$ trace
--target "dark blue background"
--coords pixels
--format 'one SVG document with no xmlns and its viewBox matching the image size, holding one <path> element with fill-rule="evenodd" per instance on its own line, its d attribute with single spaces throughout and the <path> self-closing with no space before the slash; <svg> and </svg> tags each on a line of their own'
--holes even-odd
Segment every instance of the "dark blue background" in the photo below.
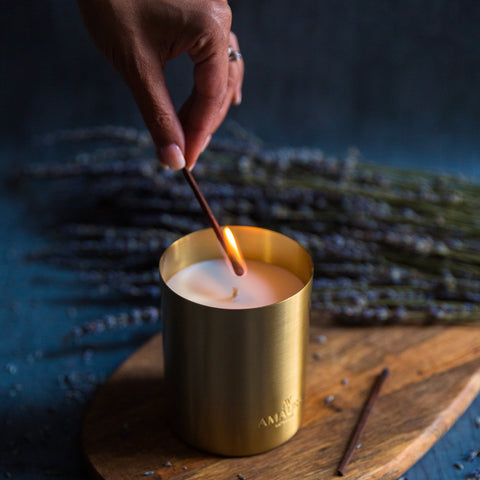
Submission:
<svg viewBox="0 0 480 480">
<path fill-rule="evenodd" d="M 338 0 L 309 1 L 305 0 L 232 0 L 233 26 L 239 37 L 246 62 L 246 73 L 243 106 L 233 109 L 231 116 L 270 143 L 317 145 L 331 153 L 342 153 L 350 146 L 356 146 L 371 160 L 407 165 L 416 165 L 478 173 L 480 110 L 480 4 L 474 0 L 406 0 L 402 2 Z M 90 43 L 73 0 L 45 0 L 41 2 L 25 0 L 19 2 L 3 2 L 1 7 L 2 89 L 2 112 L 8 112 L 1 136 L 28 141 L 32 134 L 51 129 L 103 123 L 141 124 L 141 119 L 127 89 Z M 178 106 L 191 87 L 191 66 L 183 58 L 168 67 L 167 72 L 175 101 Z"/>
<path fill-rule="evenodd" d="M 90 44 L 73 1 L 57 0 L 27 1 L 3 2 L 0 7 L 1 89 L 1 172 L 4 179 L 0 192 L 0 248 L 1 394 L 0 475 L 10 471 L 12 478 L 84 478 L 78 438 L 84 406 L 95 386 L 159 327 L 154 326 L 120 331 L 83 339 L 78 345 L 63 345 L 61 340 L 71 327 L 106 312 L 121 310 L 123 305 L 105 307 L 85 299 L 83 288 L 70 273 L 23 260 L 26 254 L 49 241 L 42 228 L 51 220 L 49 190 L 40 188 L 15 188 L 6 180 L 25 163 L 59 155 L 56 151 L 31 147 L 32 136 L 61 128 L 109 123 L 141 126 L 141 119 L 126 87 Z M 480 2 L 472 1 L 435 0 L 392 2 L 340 0 L 311 1 L 233 0 L 234 25 L 247 64 L 243 104 L 229 115 L 271 144 L 305 144 L 319 146 L 330 153 L 339 154 L 356 145 L 368 160 L 480 176 L 479 158 L 480 104 Z M 480 443 L 480 431 L 473 420 L 480 414 L 479 398 L 455 426 L 407 475 L 409 479 L 460 479 L 478 464 L 472 463 L 461 473 L 451 465 Z M 176 104 L 180 104 L 190 89 L 190 65 L 186 59 L 179 59 L 166 69 Z M 70 374 L 81 393 L 70 399 L 71 388 L 63 375 Z"/>
</svg>

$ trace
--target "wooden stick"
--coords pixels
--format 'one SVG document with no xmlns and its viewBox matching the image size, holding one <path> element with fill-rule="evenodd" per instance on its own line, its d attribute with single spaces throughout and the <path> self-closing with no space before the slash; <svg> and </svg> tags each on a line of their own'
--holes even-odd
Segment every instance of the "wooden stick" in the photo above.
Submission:
<svg viewBox="0 0 480 480">
<path fill-rule="evenodd" d="M 233 255 L 229 251 L 226 246 L 224 237 L 219 225 L 199 188 L 197 183 L 192 174 L 187 168 L 183 168 L 183 173 L 202 209 L 210 225 L 214 231 L 220 244 L 224 251 L 232 266 L 233 270 L 237 276 L 241 276 L 245 273 L 243 267 Z"/>
<path fill-rule="evenodd" d="M 349 441 L 347 449 L 338 468 L 337 473 L 339 476 L 343 476 L 350 462 L 358 443 L 359 438 L 365 427 L 369 415 L 379 395 L 380 390 L 385 380 L 389 374 L 389 369 L 385 367 L 377 377 L 358 421 Z"/>
</svg>

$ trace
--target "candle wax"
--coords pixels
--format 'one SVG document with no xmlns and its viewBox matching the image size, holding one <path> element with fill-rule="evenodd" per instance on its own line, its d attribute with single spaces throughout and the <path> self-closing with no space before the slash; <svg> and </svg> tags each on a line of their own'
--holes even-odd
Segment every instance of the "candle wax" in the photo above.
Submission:
<svg viewBox="0 0 480 480">
<path fill-rule="evenodd" d="M 303 282 L 295 275 L 284 268 L 261 261 L 246 259 L 247 273 L 240 277 L 235 275 L 229 268 L 224 259 L 214 259 L 193 264 L 178 272 L 169 279 L 167 284 L 174 292 L 187 299 L 203 305 L 227 309 L 240 309 L 260 307 L 282 301 L 300 291 L 304 286 Z"/>
</svg>

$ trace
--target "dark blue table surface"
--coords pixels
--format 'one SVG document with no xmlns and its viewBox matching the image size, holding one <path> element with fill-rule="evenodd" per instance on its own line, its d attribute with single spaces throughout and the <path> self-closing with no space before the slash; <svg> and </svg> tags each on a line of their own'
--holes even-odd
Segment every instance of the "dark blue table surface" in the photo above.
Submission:
<svg viewBox="0 0 480 480">
<path fill-rule="evenodd" d="M 73 273 L 59 270 L 41 263 L 24 260 L 28 254 L 49 242 L 48 238 L 40 228 L 49 218 L 48 206 L 53 207 L 43 187 L 30 189 L 12 189 L 7 180 L 24 153 L 10 149 L 2 151 L 1 166 L 4 181 L 0 188 L 0 218 L 2 227 L 0 238 L 0 314 L 2 330 L 0 349 L 0 409 L 1 413 L 0 444 L 0 477 L 19 479 L 45 479 L 49 478 L 82 479 L 87 477 L 81 453 L 79 434 L 85 409 L 96 389 L 122 361 L 159 329 L 158 325 L 135 327 L 84 337 L 74 343 L 62 341 L 72 327 L 103 314 L 122 310 L 122 304 L 106 307 L 89 300 L 85 295 L 85 287 L 76 280 Z M 423 458 L 403 476 L 411 480 L 446 480 L 463 479 L 467 474 L 480 466 L 480 460 L 464 461 L 467 452 L 480 446 L 480 429 L 475 421 L 480 414 L 480 398 L 477 398 L 455 425 Z M 32 211 L 32 202 L 40 206 L 45 214 L 38 215 L 38 208 Z M 462 472 L 453 465 L 460 461 L 465 467 Z"/>
</svg>

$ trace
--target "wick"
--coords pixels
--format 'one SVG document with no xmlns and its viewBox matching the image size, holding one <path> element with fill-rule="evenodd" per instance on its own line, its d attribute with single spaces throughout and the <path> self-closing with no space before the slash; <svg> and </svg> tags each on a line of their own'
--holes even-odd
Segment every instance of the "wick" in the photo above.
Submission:
<svg viewBox="0 0 480 480">
<path fill-rule="evenodd" d="M 339 476 L 343 476 L 350 462 L 358 443 L 359 438 L 364 429 L 369 415 L 379 395 L 380 390 L 385 380 L 389 374 L 389 368 L 384 368 L 380 374 L 376 378 L 367 400 L 365 404 L 360 417 L 353 431 L 346 451 L 338 468 L 337 473 Z"/>
<path fill-rule="evenodd" d="M 235 299 L 237 297 L 238 293 L 238 288 L 236 287 L 232 287 L 232 299 Z"/>
</svg>

